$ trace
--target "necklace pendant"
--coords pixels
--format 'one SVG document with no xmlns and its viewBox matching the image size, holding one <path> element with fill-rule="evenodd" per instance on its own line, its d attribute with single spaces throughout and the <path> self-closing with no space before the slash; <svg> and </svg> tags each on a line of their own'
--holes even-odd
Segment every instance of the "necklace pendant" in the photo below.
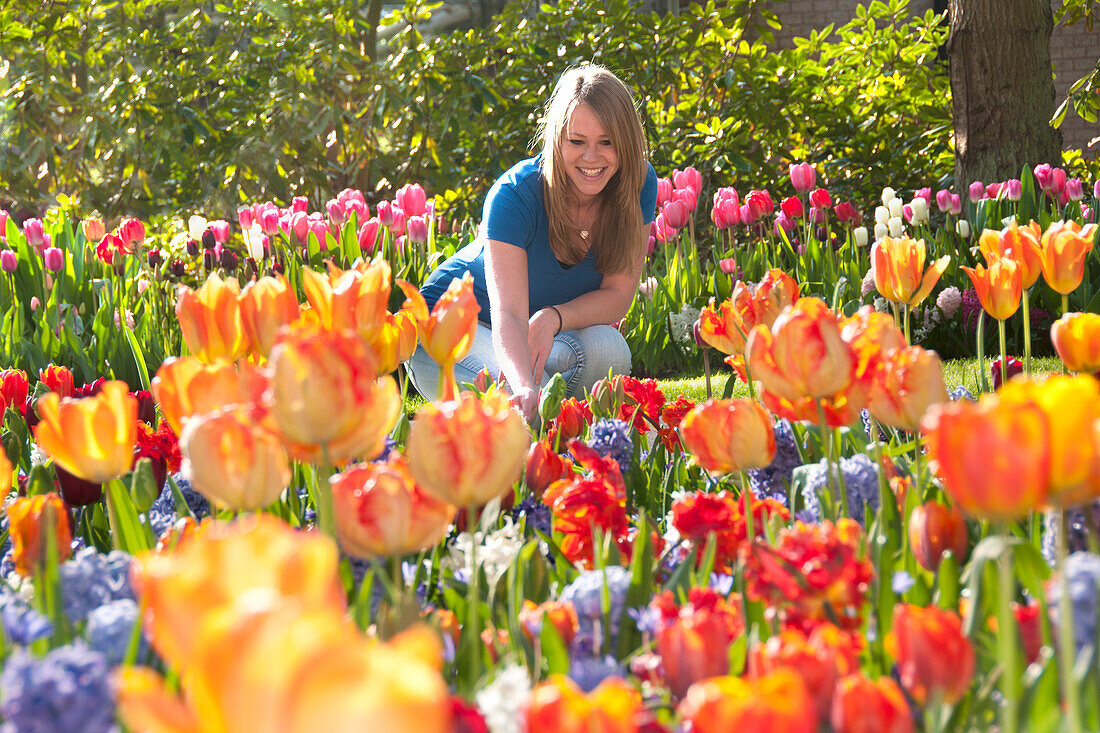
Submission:
<svg viewBox="0 0 1100 733">
<path fill-rule="evenodd" d="M 585 229 L 580 230 L 580 232 L 582 239 L 588 240 L 587 239 L 589 235 L 589 231 Z"/>
</svg>

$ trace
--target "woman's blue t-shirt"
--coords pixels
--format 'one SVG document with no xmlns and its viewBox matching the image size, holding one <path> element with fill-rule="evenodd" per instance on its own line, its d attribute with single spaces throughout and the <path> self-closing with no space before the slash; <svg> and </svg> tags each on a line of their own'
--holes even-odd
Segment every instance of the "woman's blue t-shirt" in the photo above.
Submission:
<svg viewBox="0 0 1100 733">
<path fill-rule="evenodd" d="M 602 275 L 596 270 L 594 253 L 590 250 L 577 265 L 565 267 L 556 258 L 549 244 L 549 221 L 544 202 L 540 172 L 541 154 L 516 164 L 499 178 L 489 191 L 484 205 L 482 227 L 477 238 L 439 265 L 420 289 L 430 308 L 440 298 L 453 279 L 460 278 L 469 270 L 473 278 L 473 291 L 481 310 L 478 319 L 489 324 L 489 302 L 485 271 L 484 243 L 490 239 L 522 247 L 527 253 L 529 310 L 531 315 L 544 307 L 562 304 L 601 287 Z M 657 192 L 657 177 L 652 165 L 647 163 L 647 175 L 640 196 L 640 203 L 644 224 L 653 221 Z"/>
</svg>

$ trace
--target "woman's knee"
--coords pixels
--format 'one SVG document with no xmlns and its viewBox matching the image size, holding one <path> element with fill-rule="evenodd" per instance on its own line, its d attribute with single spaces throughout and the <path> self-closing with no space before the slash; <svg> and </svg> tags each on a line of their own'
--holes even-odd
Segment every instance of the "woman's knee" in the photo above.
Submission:
<svg viewBox="0 0 1100 733">
<path fill-rule="evenodd" d="M 616 375 L 629 375 L 631 367 L 631 355 L 629 347 L 622 335 L 617 329 L 606 325 L 597 325 L 575 331 L 580 361 L 578 379 L 574 389 L 576 393 L 589 389 L 598 380 L 607 377 L 609 373 Z"/>
</svg>

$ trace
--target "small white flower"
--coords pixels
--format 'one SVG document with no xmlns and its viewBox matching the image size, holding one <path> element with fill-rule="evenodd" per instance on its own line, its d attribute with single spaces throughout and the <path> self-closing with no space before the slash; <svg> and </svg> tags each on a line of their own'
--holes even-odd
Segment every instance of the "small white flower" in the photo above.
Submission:
<svg viewBox="0 0 1100 733">
<path fill-rule="evenodd" d="M 888 206 L 890 201 L 896 197 L 896 193 L 894 189 L 890 187 L 885 187 L 882 192 L 881 198 L 884 206 Z"/>
<path fill-rule="evenodd" d="M 876 297 L 873 304 L 874 308 L 877 312 L 890 312 L 890 307 L 888 301 L 882 297 Z"/>
<path fill-rule="evenodd" d="M 875 214 L 875 220 L 877 223 L 886 224 L 890 217 L 890 211 L 885 205 L 876 207 Z"/>
<path fill-rule="evenodd" d="M 899 217 L 891 217 L 888 224 L 889 233 L 891 237 L 896 238 L 903 236 L 905 232 L 904 221 Z"/>
<path fill-rule="evenodd" d="M 504 516 L 504 526 L 492 532 L 486 533 L 480 530 L 474 533 L 464 532 L 458 535 L 451 547 L 449 556 L 443 559 L 443 565 L 453 571 L 463 570 L 470 577 L 473 571 L 473 546 L 477 542 L 476 562 L 483 569 L 490 584 L 496 584 L 514 561 L 523 547 L 524 542 L 519 529 L 510 516 Z"/>
<path fill-rule="evenodd" d="M 971 232 L 969 223 L 965 220 L 958 220 L 956 228 L 958 234 L 964 238 L 969 238 Z"/>
<path fill-rule="evenodd" d="M 690 305 L 685 303 L 680 312 L 669 314 L 669 320 L 673 339 L 682 346 L 689 346 L 694 344 L 694 325 L 700 314 L 700 310 Z"/>
<path fill-rule="evenodd" d="M 30 458 L 32 466 L 42 466 L 49 462 L 50 458 L 36 443 L 32 443 L 31 448 L 31 453 Z"/>
<path fill-rule="evenodd" d="M 853 229 L 853 235 L 855 243 L 857 247 L 866 247 L 868 244 L 868 231 L 866 227 L 861 226 Z"/>
<path fill-rule="evenodd" d="M 491 733 L 525 733 L 526 729 L 524 713 L 530 699 L 531 689 L 530 681 L 526 669 L 518 664 L 512 664 L 503 668 L 491 682 L 475 694 L 475 702 Z"/>
<path fill-rule="evenodd" d="M 902 218 L 904 211 L 904 205 L 900 198 L 894 198 L 889 201 L 887 205 L 891 218 Z"/>
</svg>

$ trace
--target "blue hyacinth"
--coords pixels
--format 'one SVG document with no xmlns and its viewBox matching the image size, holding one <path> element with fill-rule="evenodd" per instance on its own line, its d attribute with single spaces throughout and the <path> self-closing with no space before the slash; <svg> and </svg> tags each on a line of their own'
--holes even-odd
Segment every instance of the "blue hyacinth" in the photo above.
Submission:
<svg viewBox="0 0 1100 733">
<path fill-rule="evenodd" d="M 573 641 L 574 651 L 583 656 L 592 656 L 610 638 L 612 645 L 616 639 L 624 611 L 626 594 L 630 585 L 631 577 L 628 570 L 620 566 L 610 566 L 600 570 L 584 571 L 561 592 L 560 601 L 572 603 L 578 618 L 578 632 Z M 610 629 L 606 628 L 601 602 L 606 584 L 610 601 Z"/>
<path fill-rule="evenodd" d="M 4 633 L 10 641 L 22 645 L 28 645 L 40 639 L 47 638 L 53 634 L 53 626 L 47 617 L 35 610 L 22 598 L 3 586 L 0 586 L 0 621 L 3 627 Z"/>
<path fill-rule="evenodd" d="M 1066 575 L 1069 593 L 1072 604 L 1074 638 L 1078 654 L 1086 644 L 1096 644 L 1098 594 L 1100 590 L 1100 555 L 1086 552 L 1073 552 L 1066 560 L 1064 571 Z M 1050 581 L 1047 587 L 1047 602 L 1055 629 L 1059 629 L 1059 602 L 1061 598 L 1061 581 L 1056 578 Z"/>
<path fill-rule="evenodd" d="M 769 498 L 777 501 L 786 506 L 788 502 L 788 491 L 792 477 L 793 470 L 802 463 L 793 428 L 788 420 L 782 418 L 776 422 L 774 430 L 776 445 L 776 455 L 767 467 L 748 471 L 750 486 L 757 498 Z"/>
<path fill-rule="evenodd" d="M 97 733 L 111 731 L 114 725 L 115 707 L 110 684 L 110 668 L 104 655 L 79 642 L 60 647 L 40 658 L 25 650 L 18 650 L 7 659 L 0 677 L 0 714 L 5 722 L 2 731 L 44 733 Z"/>
<path fill-rule="evenodd" d="M 592 439 L 588 444 L 602 456 L 616 461 L 622 473 L 626 474 L 630 466 L 633 454 L 633 441 L 631 435 L 631 428 L 629 424 L 620 420 L 603 418 L 595 422 L 592 428 Z"/>
<path fill-rule="evenodd" d="M 578 656 L 571 660 L 568 676 L 586 693 L 590 692 L 608 677 L 613 676 L 626 676 L 623 667 L 613 656 L 597 657 Z"/>
<path fill-rule="evenodd" d="M 1093 533 L 1092 527 L 1100 527 L 1100 500 L 1092 503 L 1066 510 L 1066 518 L 1069 528 L 1067 546 L 1070 553 L 1089 550 L 1089 535 Z M 1044 516 L 1044 528 L 1041 547 L 1043 556 L 1052 567 L 1055 565 L 1057 540 L 1062 528 L 1057 512 L 1047 512 Z M 1086 511 L 1092 516 L 1087 519 Z M 1100 541 L 1100 536 L 1093 539 Z"/>
<path fill-rule="evenodd" d="M 512 517 L 518 523 L 522 517 L 526 517 L 527 527 L 538 530 L 549 536 L 551 532 L 552 511 L 549 506 L 534 498 L 528 497 L 516 505 L 512 511 Z"/>
<path fill-rule="evenodd" d="M 159 537 L 174 525 L 180 516 L 176 509 L 175 499 L 167 480 L 162 490 L 148 512 L 151 527 L 155 536 Z M 208 500 L 200 493 L 192 487 L 191 482 L 180 473 L 175 473 L 173 477 L 188 507 L 195 518 L 200 520 L 210 514 L 211 510 Z"/>
<path fill-rule="evenodd" d="M 976 401 L 972 393 L 966 388 L 961 385 L 950 392 L 949 395 L 950 400 L 955 401 L 963 400 L 964 399 L 972 402 Z"/>
<path fill-rule="evenodd" d="M 103 555 L 92 548 L 84 548 L 76 553 L 71 559 L 60 566 L 61 585 L 64 611 L 73 623 L 78 623 L 86 619 L 89 613 L 100 606 L 115 600 L 136 598 L 130 582 L 130 567 L 134 557 L 124 552 L 115 550 Z"/>
<path fill-rule="evenodd" d="M 105 656 L 109 665 L 114 666 L 122 663 L 126 658 L 136 625 L 140 623 L 138 606 L 134 600 L 126 598 L 112 601 L 93 610 L 88 614 L 85 636 L 90 646 Z M 138 652 L 142 656 L 148 648 L 143 637 L 139 637 L 140 644 Z"/>
<path fill-rule="evenodd" d="M 872 514 L 878 510 L 879 500 L 878 470 L 871 458 L 865 454 L 860 453 L 850 458 L 841 458 L 839 462 L 848 504 L 848 515 L 854 518 L 862 525 L 864 521 L 865 506 L 869 507 Z M 818 464 L 808 464 L 806 477 L 801 493 L 806 510 L 798 516 L 807 518 L 815 522 L 821 521 L 822 516 L 819 493 L 826 488 L 828 480 L 828 461 L 824 458 Z M 834 473 L 833 487 L 837 486 L 836 478 Z"/>
</svg>

